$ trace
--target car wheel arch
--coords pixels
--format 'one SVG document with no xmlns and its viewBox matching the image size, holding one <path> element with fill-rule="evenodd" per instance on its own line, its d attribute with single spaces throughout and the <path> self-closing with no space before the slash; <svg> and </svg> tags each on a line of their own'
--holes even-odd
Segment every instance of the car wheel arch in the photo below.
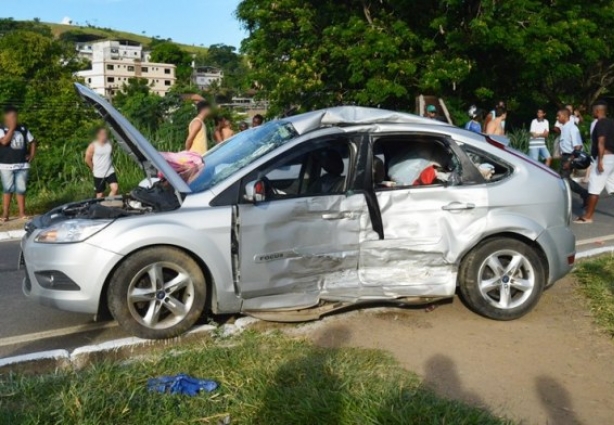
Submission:
<svg viewBox="0 0 614 425">
<path fill-rule="evenodd" d="M 490 234 L 480 240 L 465 251 L 459 258 L 458 265 L 460 266 L 465 260 L 467 256 L 480 246 L 489 240 L 501 238 L 510 238 L 526 244 L 534 249 L 537 254 L 543 262 L 544 268 L 546 275 L 546 281 L 547 283 L 550 275 L 550 265 L 546 253 L 541 245 L 537 241 L 536 239 L 532 239 L 520 233 L 510 232 L 500 232 L 498 233 Z M 457 279 L 457 286 L 459 285 L 459 281 Z M 460 280 L 460 274 L 458 278 Z"/>
<path fill-rule="evenodd" d="M 190 250 L 180 246 L 171 244 L 153 244 L 140 247 L 123 256 L 121 260 L 117 262 L 107 276 L 104 283 L 99 297 L 97 319 L 102 319 L 113 318 L 108 307 L 107 295 L 109 286 L 112 278 L 120 266 L 129 258 L 133 255 L 144 250 L 154 248 L 170 248 L 177 249 L 188 255 L 190 258 L 196 262 L 203 273 L 206 281 L 207 299 L 205 303 L 205 310 L 215 312 L 215 308 L 217 297 L 216 287 L 212 273 L 204 260 L 199 256 Z"/>
</svg>

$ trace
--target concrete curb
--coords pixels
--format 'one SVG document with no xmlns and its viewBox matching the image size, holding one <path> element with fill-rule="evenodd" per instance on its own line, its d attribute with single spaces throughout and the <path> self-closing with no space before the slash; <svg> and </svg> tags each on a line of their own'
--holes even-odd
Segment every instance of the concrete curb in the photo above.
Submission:
<svg viewBox="0 0 614 425">
<path fill-rule="evenodd" d="M 219 333 L 222 337 L 240 334 L 248 326 L 260 320 L 250 317 L 241 317 L 232 324 L 226 324 L 221 326 L 207 325 L 198 326 L 182 336 L 167 340 L 148 340 L 132 337 L 108 341 L 98 344 L 79 347 L 71 351 L 60 349 L 33 353 L 0 359 L 0 375 L 10 373 L 43 373 L 58 370 L 79 370 L 94 362 L 105 360 L 125 360 L 140 354 L 150 353 L 154 349 L 163 349 L 184 343 L 197 341 L 205 334 Z"/>
<path fill-rule="evenodd" d="M 21 239 L 27 233 L 23 230 L 12 230 L 10 231 L 0 232 L 0 242 Z"/>
<path fill-rule="evenodd" d="M 607 247 L 603 247 L 590 249 L 585 251 L 582 251 L 576 254 L 576 259 L 584 259 L 602 255 L 605 254 L 609 254 L 614 255 L 614 246 L 609 246 Z"/>
</svg>

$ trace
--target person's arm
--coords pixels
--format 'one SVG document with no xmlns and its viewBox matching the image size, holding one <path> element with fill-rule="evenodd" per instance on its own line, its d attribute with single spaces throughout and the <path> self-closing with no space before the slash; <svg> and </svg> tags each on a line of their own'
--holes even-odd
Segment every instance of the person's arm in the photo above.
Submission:
<svg viewBox="0 0 614 425">
<path fill-rule="evenodd" d="M 579 151 L 583 149 L 583 145 L 580 132 L 576 125 L 571 132 L 572 145 L 574 149 L 574 150 Z"/>
<path fill-rule="evenodd" d="M 5 134 L 1 139 L 0 137 L 0 144 L 4 146 L 9 145 L 11 142 L 13 138 L 14 133 L 16 129 L 16 126 L 12 126 Z"/>
<path fill-rule="evenodd" d="M 37 144 L 36 140 L 32 140 L 29 144 L 29 153 L 27 159 L 28 162 L 32 162 L 34 159 L 36 155 L 37 149 Z"/>
<path fill-rule="evenodd" d="M 189 134 L 187 139 L 185 143 L 185 148 L 186 150 L 190 150 L 195 139 L 198 133 L 201 129 L 203 124 L 199 120 L 195 120 L 190 124 L 189 129 Z"/>
<path fill-rule="evenodd" d="M 548 138 L 549 134 L 549 123 L 546 119 L 545 123 L 545 127 L 543 132 L 542 137 L 547 138 Z"/>
<path fill-rule="evenodd" d="M 93 170 L 93 162 L 94 148 L 93 144 L 90 144 L 87 149 L 85 155 L 85 162 L 90 169 L 91 170 Z"/>
<path fill-rule="evenodd" d="M 598 138 L 598 150 L 597 169 L 599 173 L 603 173 L 604 171 L 603 158 L 605 154 L 606 148 L 605 149 L 606 143 L 606 137 L 600 135 Z"/>
</svg>

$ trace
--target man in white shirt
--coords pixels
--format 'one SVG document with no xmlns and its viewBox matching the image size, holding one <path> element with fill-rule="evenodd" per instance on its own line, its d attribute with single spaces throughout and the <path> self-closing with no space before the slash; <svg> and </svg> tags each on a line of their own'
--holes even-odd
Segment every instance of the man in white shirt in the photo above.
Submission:
<svg viewBox="0 0 614 425">
<path fill-rule="evenodd" d="M 571 162 L 574 157 L 574 151 L 582 151 L 583 145 L 580 131 L 571 118 L 571 114 L 568 109 L 561 109 L 557 115 L 557 119 L 561 126 L 560 146 L 561 156 L 561 164 L 559 172 L 562 178 L 567 180 L 572 191 L 578 194 L 582 199 L 585 208 L 588 197 L 588 191 L 571 178 L 572 171 Z"/>
<path fill-rule="evenodd" d="M 543 109 L 537 109 L 537 118 L 532 121 L 530 128 L 531 137 L 529 147 L 529 156 L 536 161 L 540 161 L 540 158 L 544 160 L 546 166 L 550 166 L 551 162 L 551 156 L 546 144 L 546 140 L 549 134 L 549 122 L 545 118 L 546 114 Z"/>
</svg>

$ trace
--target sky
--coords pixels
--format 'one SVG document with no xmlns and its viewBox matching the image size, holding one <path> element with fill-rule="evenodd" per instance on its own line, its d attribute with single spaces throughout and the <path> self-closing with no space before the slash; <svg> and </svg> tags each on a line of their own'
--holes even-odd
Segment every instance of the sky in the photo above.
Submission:
<svg viewBox="0 0 614 425">
<path fill-rule="evenodd" d="M 234 17 L 234 12 L 240 0 L 23 0 L 9 1 L 5 0 L 0 8 L 0 17 L 11 17 L 17 20 L 30 20 L 37 17 L 46 22 L 59 23 L 68 19 L 85 26 L 87 22 L 95 26 L 109 28 L 141 34 L 145 31 L 147 36 L 159 36 L 163 38 L 170 38 L 181 43 L 207 46 L 219 43 L 240 47 L 241 40 L 246 36 L 239 23 Z"/>
</svg>

